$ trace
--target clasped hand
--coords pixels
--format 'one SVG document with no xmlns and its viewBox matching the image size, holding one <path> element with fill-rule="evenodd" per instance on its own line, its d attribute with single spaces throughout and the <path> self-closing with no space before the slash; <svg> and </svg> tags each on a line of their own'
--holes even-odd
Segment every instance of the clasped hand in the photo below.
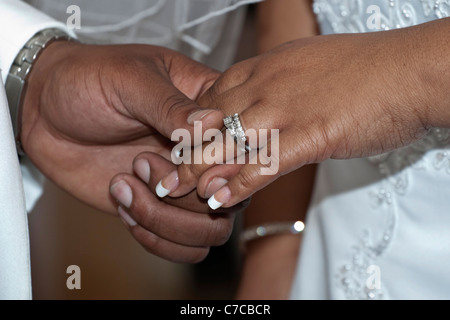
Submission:
<svg viewBox="0 0 450 320">
<path fill-rule="evenodd" d="M 286 43 L 267 53 L 237 64 L 221 74 L 168 49 L 140 45 L 118 46 L 92 46 L 62 42 L 53 44 L 46 49 L 31 72 L 29 86 L 24 100 L 21 138 L 25 151 L 38 168 L 57 184 L 83 201 L 104 211 L 119 214 L 135 238 L 149 251 L 171 261 L 198 262 L 206 256 L 210 246 L 223 244 L 231 234 L 235 213 L 246 207 L 250 196 L 279 177 L 307 164 L 318 163 L 331 158 L 342 159 L 374 155 L 407 145 L 423 136 L 431 126 L 438 126 L 440 119 L 436 110 L 429 107 L 443 105 L 442 93 L 438 95 L 426 72 L 427 66 L 408 50 L 423 33 L 419 28 L 367 34 L 320 36 Z M 210 129 L 222 130 L 224 116 L 239 113 L 244 130 L 253 129 L 257 136 L 250 146 L 254 150 L 245 156 L 244 163 L 234 161 L 243 154 L 227 153 L 227 139 L 216 139 L 193 147 L 204 156 L 203 161 L 192 161 L 176 166 L 170 161 L 174 143 L 170 140 L 173 130 L 183 128 L 193 135 L 196 121 L 201 121 L 203 134 Z M 277 130 L 277 139 L 263 139 L 262 129 Z M 276 166 L 260 161 L 263 152 L 270 155 Z M 269 174 L 260 173 L 269 167 L 277 169 Z M 219 152 L 202 152 L 212 147 Z M 110 184 L 110 193 L 103 186 Z"/>
<path fill-rule="evenodd" d="M 176 199 L 161 201 L 149 191 L 164 175 L 176 168 L 168 161 L 173 144 L 170 140 L 171 132 L 180 127 L 193 133 L 195 120 L 202 120 L 204 130 L 222 123 L 223 113 L 217 110 L 206 110 L 194 103 L 214 82 L 220 74 L 209 68 L 169 49 L 145 45 L 124 45 L 96 46 L 62 41 L 52 43 L 38 58 L 30 74 L 22 112 L 21 138 L 24 151 L 36 166 L 50 179 L 59 186 L 82 201 L 105 212 L 119 214 L 136 240 L 152 253 L 169 260 L 180 262 L 197 262 L 205 258 L 211 246 L 223 244 L 231 234 L 235 213 L 246 204 L 212 215 L 205 201 L 192 192 Z M 135 157 L 145 151 L 154 153 L 143 155 L 132 164 Z M 151 173 L 148 160 L 154 164 Z"/>
<path fill-rule="evenodd" d="M 434 125 L 429 116 L 433 90 L 429 83 L 423 82 L 425 71 L 408 48 L 414 43 L 414 32 L 421 32 L 414 29 L 367 34 L 320 36 L 286 43 L 265 54 L 237 64 L 224 73 L 199 100 L 199 104 L 208 109 L 220 109 L 227 115 L 239 114 L 243 128 L 257 132 L 257 141 L 264 143 L 250 145 L 255 151 L 247 154 L 246 164 L 239 164 L 237 160 L 242 154 L 229 152 L 229 145 L 223 143 L 226 139 L 222 137 L 197 147 L 203 151 L 212 150 L 216 152 L 203 152 L 203 161 L 184 163 L 161 180 L 160 185 L 165 191 L 161 196 L 179 197 L 196 189 L 199 196 L 208 200 L 213 209 L 233 206 L 247 198 L 279 177 L 307 164 L 319 163 L 328 159 L 344 159 L 369 156 L 387 152 L 409 144 L 426 134 L 429 126 Z M 275 155 L 272 160 L 278 162 L 272 174 L 260 174 L 272 164 L 260 161 L 262 153 Z M 277 140 L 264 141 L 261 129 L 278 130 Z"/>
</svg>

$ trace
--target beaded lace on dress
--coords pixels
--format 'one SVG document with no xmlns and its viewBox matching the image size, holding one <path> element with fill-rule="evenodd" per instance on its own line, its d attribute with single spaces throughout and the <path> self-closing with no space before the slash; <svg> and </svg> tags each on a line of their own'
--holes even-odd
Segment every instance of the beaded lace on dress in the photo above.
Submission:
<svg viewBox="0 0 450 320">
<path fill-rule="evenodd" d="M 359 243 L 355 243 L 351 249 L 351 261 L 341 266 L 335 273 L 337 286 L 343 290 L 346 297 L 350 299 L 382 299 L 386 297 L 383 287 L 367 286 L 368 271 L 369 267 L 377 264 L 377 260 L 386 252 L 395 238 L 395 233 L 398 221 L 398 208 L 396 204 L 396 198 L 407 195 L 410 182 L 411 170 L 437 170 L 450 175 L 450 129 L 434 128 L 421 140 L 408 146 L 389 153 L 368 158 L 369 162 L 378 167 L 379 172 L 383 179 L 369 195 L 373 208 L 383 208 L 388 213 L 384 226 L 384 230 L 375 230 L 370 226 L 365 227 L 361 232 L 361 237 Z M 444 0 L 382 0 L 376 1 L 354 0 L 314 0 L 313 9 L 320 23 L 323 34 L 340 33 L 358 33 L 387 30 L 412 26 L 421 23 L 450 16 L 450 1 Z M 379 9 L 379 24 L 375 31 L 368 23 L 376 3 L 378 3 L 375 9 Z M 423 156 L 428 153 L 432 154 L 431 158 Z"/>
</svg>

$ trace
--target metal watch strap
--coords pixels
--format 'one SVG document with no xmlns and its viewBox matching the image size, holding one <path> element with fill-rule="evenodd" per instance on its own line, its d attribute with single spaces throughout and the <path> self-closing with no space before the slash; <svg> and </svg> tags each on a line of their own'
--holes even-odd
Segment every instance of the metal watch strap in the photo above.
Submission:
<svg viewBox="0 0 450 320">
<path fill-rule="evenodd" d="M 71 40 L 70 36 L 62 30 L 54 28 L 43 30 L 35 34 L 23 47 L 16 57 L 10 69 L 6 80 L 5 87 L 7 97 L 12 121 L 13 130 L 17 148 L 19 155 L 24 155 L 20 143 L 20 123 L 19 123 L 23 94 L 25 88 L 27 77 L 31 70 L 34 62 L 37 58 L 42 50 L 52 42 L 56 40 Z"/>
</svg>

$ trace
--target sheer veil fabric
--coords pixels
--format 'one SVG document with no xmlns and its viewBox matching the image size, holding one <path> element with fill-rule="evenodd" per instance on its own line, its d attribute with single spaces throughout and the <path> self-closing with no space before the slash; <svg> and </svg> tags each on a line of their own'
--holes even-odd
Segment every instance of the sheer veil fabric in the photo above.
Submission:
<svg viewBox="0 0 450 320">
<path fill-rule="evenodd" d="M 99 0 L 28 0 L 29 3 L 39 8 L 57 20 L 66 21 L 70 15 L 66 9 L 71 5 L 76 5 L 80 8 L 81 16 L 81 28 L 75 31 L 81 40 L 90 43 L 104 44 L 109 43 L 138 43 L 158 45 L 170 48 L 181 52 L 197 60 L 205 63 L 219 70 L 224 70 L 232 64 L 245 15 L 245 6 L 262 0 L 133 0 L 121 1 Z"/>
</svg>

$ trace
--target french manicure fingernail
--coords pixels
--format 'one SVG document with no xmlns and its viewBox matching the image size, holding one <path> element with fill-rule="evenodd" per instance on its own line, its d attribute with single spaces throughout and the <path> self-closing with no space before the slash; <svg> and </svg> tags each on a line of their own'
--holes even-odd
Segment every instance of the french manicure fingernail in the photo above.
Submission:
<svg viewBox="0 0 450 320">
<path fill-rule="evenodd" d="M 214 195 L 209 198 L 208 203 L 209 207 L 213 210 L 215 210 L 219 208 L 224 204 L 216 200 Z"/>
<path fill-rule="evenodd" d="M 208 185 L 205 192 L 205 198 L 209 198 L 221 188 L 229 182 L 225 179 L 220 177 L 215 177 L 215 178 L 211 180 L 211 181 Z"/>
<path fill-rule="evenodd" d="M 145 159 L 140 159 L 136 161 L 134 165 L 134 170 L 141 180 L 142 180 L 148 184 L 150 180 L 150 167 L 149 162 Z"/>
<path fill-rule="evenodd" d="M 231 197 L 231 193 L 230 189 L 226 186 L 224 187 L 223 187 L 212 196 L 208 199 L 208 204 L 212 210 L 215 210 L 219 208 L 225 203 L 229 201 Z"/>
<path fill-rule="evenodd" d="M 206 109 L 208 110 L 203 110 L 197 111 L 193 113 L 189 116 L 187 120 L 188 124 L 193 125 L 194 125 L 196 121 L 200 121 L 206 116 L 210 113 L 214 111 L 215 110 Z"/>
<path fill-rule="evenodd" d="M 131 227 L 132 227 L 138 224 L 137 223 L 121 206 L 118 207 L 118 212 L 120 216 L 126 223 L 128 225 Z"/>
<path fill-rule="evenodd" d="M 132 203 L 132 191 L 130 187 L 125 181 L 122 180 L 112 185 L 110 191 L 111 193 L 117 201 L 127 208 L 131 208 L 130 207 Z"/>
<path fill-rule="evenodd" d="M 176 170 L 175 170 L 168 175 L 159 182 L 156 187 L 156 191 L 157 195 L 161 198 L 164 198 L 178 187 L 178 174 Z"/>
</svg>

